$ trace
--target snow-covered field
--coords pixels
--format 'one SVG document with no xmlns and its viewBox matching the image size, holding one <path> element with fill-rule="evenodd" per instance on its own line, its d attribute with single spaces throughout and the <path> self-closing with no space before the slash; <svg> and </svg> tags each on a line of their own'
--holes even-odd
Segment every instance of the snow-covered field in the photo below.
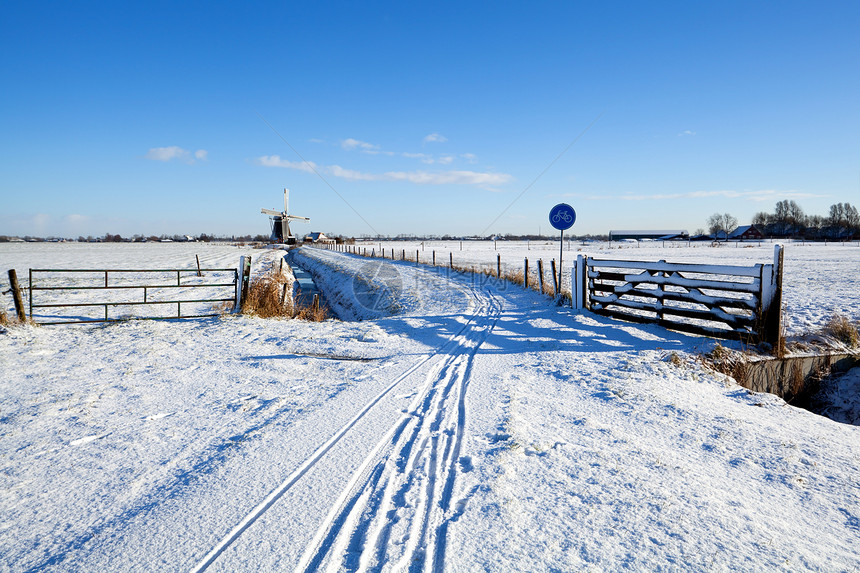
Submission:
<svg viewBox="0 0 860 573">
<path fill-rule="evenodd" d="M 860 561 L 860 428 L 813 415 L 769 395 L 752 394 L 725 377 L 704 370 L 694 357 L 714 341 L 573 312 L 518 287 L 401 263 L 373 261 L 330 251 L 304 249 L 298 259 L 324 284 L 343 291 L 329 297 L 363 321 L 311 323 L 237 316 L 180 322 L 137 321 L 98 326 L 12 327 L 0 336 L 0 571 L 261 570 L 559 571 L 578 570 L 858 570 Z M 0 245 L 0 269 L 38 267 L 192 267 L 197 253 L 205 266 L 233 266 L 241 254 L 252 254 L 255 273 L 282 253 L 213 245 Z M 818 325 L 837 310 L 857 319 L 860 248 L 789 246 L 786 252 L 786 298 L 793 330 Z M 664 258 L 671 261 L 771 262 L 772 246 L 750 248 L 581 248 L 590 255 L 609 258 Z M 509 252 L 499 243 L 504 262 L 559 255 L 553 246 L 512 245 Z M 494 263 L 493 244 L 462 251 L 449 244 L 454 262 Z"/>
</svg>

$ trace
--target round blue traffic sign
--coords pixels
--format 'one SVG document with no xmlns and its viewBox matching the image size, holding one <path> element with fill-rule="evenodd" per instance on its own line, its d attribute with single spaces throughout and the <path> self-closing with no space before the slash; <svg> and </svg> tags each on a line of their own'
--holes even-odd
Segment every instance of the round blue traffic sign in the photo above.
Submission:
<svg viewBox="0 0 860 573">
<path fill-rule="evenodd" d="M 561 231 L 566 230 L 572 227 L 576 219 L 576 212 L 569 204 L 561 203 L 552 208 L 549 214 L 549 219 L 552 226 Z"/>
</svg>

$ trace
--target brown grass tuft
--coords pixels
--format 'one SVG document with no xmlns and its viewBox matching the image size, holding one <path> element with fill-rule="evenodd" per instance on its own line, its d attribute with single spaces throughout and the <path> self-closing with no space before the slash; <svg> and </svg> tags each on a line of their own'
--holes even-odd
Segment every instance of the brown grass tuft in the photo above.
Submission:
<svg viewBox="0 0 860 573">
<path fill-rule="evenodd" d="M 323 306 L 315 307 L 311 304 L 306 306 L 295 304 L 289 291 L 292 287 L 286 276 L 272 268 L 268 273 L 253 280 L 249 287 L 248 295 L 242 306 L 242 313 L 257 316 L 263 318 L 293 318 L 315 322 L 320 322 L 329 318 L 327 309 Z"/>
<path fill-rule="evenodd" d="M 324 306 L 320 306 L 316 308 L 311 305 L 310 306 L 296 307 L 297 311 L 294 318 L 314 322 L 322 322 L 328 318 L 328 312 Z"/>
<path fill-rule="evenodd" d="M 825 333 L 831 336 L 848 347 L 853 348 L 860 347 L 860 334 L 856 325 L 851 322 L 845 315 L 836 315 L 826 324 L 824 329 Z"/>
<path fill-rule="evenodd" d="M 7 314 L 4 309 L 0 309 L 0 325 L 4 326 L 8 326 L 10 322 Z"/>
<path fill-rule="evenodd" d="M 503 273 L 503 278 L 510 282 L 521 286 L 525 284 L 524 276 L 524 272 L 520 269 L 521 270 L 508 270 Z"/>
<path fill-rule="evenodd" d="M 289 298 L 284 300 L 284 287 L 290 288 L 285 276 L 275 271 L 271 271 L 266 274 L 251 281 L 247 295 L 242 305 L 242 313 L 258 316 L 262 318 L 283 317 L 291 317 L 293 313 Z"/>
<path fill-rule="evenodd" d="M 733 351 L 717 343 L 712 350 L 702 356 L 702 362 L 708 367 L 716 371 L 734 378 L 738 384 L 744 385 L 748 376 L 748 367 L 749 359 L 747 355 L 743 353 Z"/>
</svg>

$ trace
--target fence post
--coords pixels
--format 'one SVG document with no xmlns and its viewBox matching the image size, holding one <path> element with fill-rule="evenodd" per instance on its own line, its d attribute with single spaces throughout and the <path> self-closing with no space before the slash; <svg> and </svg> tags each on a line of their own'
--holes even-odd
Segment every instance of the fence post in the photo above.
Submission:
<svg viewBox="0 0 860 573">
<path fill-rule="evenodd" d="M 551 259 L 551 266 L 553 281 L 553 285 L 555 292 L 556 296 L 560 294 L 559 283 L 559 279 L 556 268 L 556 263 L 554 259 Z"/>
<path fill-rule="evenodd" d="M 762 301 L 764 308 L 764 340 L 773 346 L 778 355 L 782 355 L 782 294 L 784 247 L 780 244 L 776 244 L 774 248 L 774 260 L 769 292 L 770 301 Z M 764 285 L 762 285 L 762 296 L 764 296 Z"/>
<path fill-rule="evenodd" d="M 16 312 L 19 321 L 24 322 L 26 318 L 23 302 L 16 272 L 14 269 L 9 269 L 8 274 Z"/>
<path fill-rule="evenodd" d="M 237 288 L 237 298 L 236 311 L 241 310 L 241 307 L 248 294 L 250 276 L 251 266 L 251 256 L 246 256 L 244 255 L 240 257 L 239 272 Z"/>
<path fill-rule="evenodd" d="M 529 277 L 529 267 L 528 258 L 524 258 L 524 287 L 527 289 L 529 285 L 528 281 Z"/>
<path fill-rule="evenodd" d="M 543 268 L 542 259 L 538 259 L 538 263 L 537 264 L 538 268 L 539 288 L 540 293 L 543 294 L 544 292 L 544 283 Z"/>
<path fill-rule="evenodd" d="M 453 256 L 452 252 L 449 252 L 449 265 L 452 270 L 453 268 Z"/>
<path fill-rule="evenodd" d="M 501 277 L 501 255 L 497 253 L 497 278 L 500 279 Z"/>
<path fill-rule="evenodd" d="M 196 260 L 197 264 L 197 275 L 198 277 L 202 277 L 201 269 L 200 266 L 199 255 L 195 255 Z"/>
<path fill-rule="evenodd" d="M 432 253 L 432 264 L 435 268 L 436 264 L 436 259 L 435 250 L 433 250 Z"/>
<path fill-rule="evenodd" d="M 585 257 L 581 254 L 579 254 L 572 274 L 572 282 L 573 304 L 575 309 L 582 310 L 585 308 L 585 287 L 586 283 L 585 270 Z"/>
</svg>

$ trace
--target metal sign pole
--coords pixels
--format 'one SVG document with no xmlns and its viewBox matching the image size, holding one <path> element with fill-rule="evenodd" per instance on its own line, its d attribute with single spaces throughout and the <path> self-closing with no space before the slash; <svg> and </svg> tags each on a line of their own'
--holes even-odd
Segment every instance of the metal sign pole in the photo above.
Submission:
<svg viewBox="0 0 860 573">
<path fill-rule="evenodd" d="M 557 295 L 561 295 L 562 277 L 562 271 L 563 267 L 562 263 L 563 253 L 563 236 L 564 232 L 563 228 L 560 232 L 560 254 L 559 259 L 558 280 L 558 284 L 556 290 Z"/>
</svg>

